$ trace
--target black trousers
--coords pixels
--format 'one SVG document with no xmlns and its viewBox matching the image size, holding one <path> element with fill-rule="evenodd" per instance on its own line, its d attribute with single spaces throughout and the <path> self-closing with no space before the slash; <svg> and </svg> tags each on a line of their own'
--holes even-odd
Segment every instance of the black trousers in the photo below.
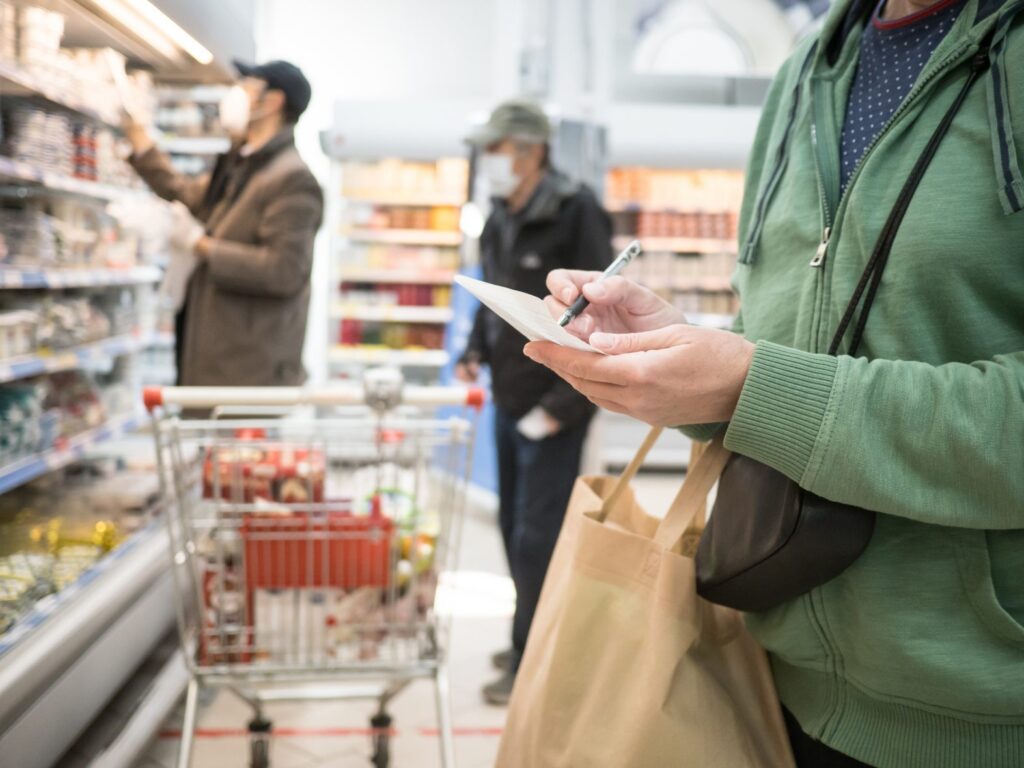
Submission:
<svg viewBox="0 0 1024 768">
<path fill-rule="evenodd" d="M 499 521 L 511 575 L 516 588 L 516 605 L 512 631 L 513 671 L 517 670 L 524 649 L 543 583 L 579 468 L 588 424 L 570 427 L 539 441 L 530 440 L 517 431 L 515 418 L 496 406 L 495 427 L 499 476 Z"/>
<path fill-rule="evenodd" d="M 812 738 L 804 732 L 796 719 L 787 709 L 783 708 L 783 713 L 789 739 L 794 755 L 797 768 L 871 768 L 868 765 L 843 754 Z"/>
</svg>

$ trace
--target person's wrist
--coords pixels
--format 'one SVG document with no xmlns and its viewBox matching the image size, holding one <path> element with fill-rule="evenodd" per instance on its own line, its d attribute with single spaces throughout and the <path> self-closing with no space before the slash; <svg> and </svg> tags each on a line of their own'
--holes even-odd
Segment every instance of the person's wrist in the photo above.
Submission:
<svg viewBox="0 0 1024 768">
<path fill-rule="evenodd" d="M 193 251 L 196 256 L 201 259 L 209 258 L 212 246 L 211 240 L 208 236 L 204 235 L 197 239 L 193 247 Z"/>
<path fill-rule="evenodd" d="M 144 154 L 154 147 L 155 143 L 153 139 L 146 128 L 142 126 L 136 125 L 129 128 L 126 135 L 135 155 L 140 155 Z"/>
</svg>

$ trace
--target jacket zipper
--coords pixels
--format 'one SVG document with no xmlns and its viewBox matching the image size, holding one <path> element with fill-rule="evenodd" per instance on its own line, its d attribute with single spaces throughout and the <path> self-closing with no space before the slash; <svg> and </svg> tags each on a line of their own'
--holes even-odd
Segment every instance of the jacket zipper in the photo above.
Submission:
<svg viewBox="0 0 1024 768">
<path fill-rule="evenodd" d="M 809 349 L 813 351 L 819 351 L 824 310 L 826 267 L 831 236 L 835 229 L 835 216 L 859 177 L 865 163 L 872 151 L 932 81 L 958 64 L 967 50 L 971 47 L 971 43 L 964 43 L 949 54 L 923 78 L 918 80 L 900 105 L 865 150 L 854 169 L 844 190 L 838 190 L 839 181 L 832 172 L 826 180 L 823 168 L 831 169 L 829 151 L 837 156 L 839 151 L 838 142 L 833 140 L 830 147 L 824 146 L 818 135 L 816 115 L 812 115 L 812 139 L 822 212 L 823 228 L 821 240 L 815 254 L 809 262 L 809 267 L 820 270 L 816 279 L 815 302 L 811 326 L 813 333 Z M 830 120 L 834 112 L 830 97 L 828 101 L 829 112 L 824 112 Z M 814 99 L 814 105 L 821 105 L 821 98 Z M 831 96 L 830 92 L 822 91 L 822 96 Z"/>
<path fill-rule="evenodd" d="M 833 226 L 833 218 L 855 182 L 868 156 L 895 123 L 916 99 L 930 82 L 956 64 L 971 44 L 964 44 L 952 52 L 923 79 L 917 82 L 893 114 L 865 150 L 854 169 L 844 190 L 842 190 L 834 204 L 830 202 L 829 193 L 834 193 L 839 180 L 831 178 L 826 182 L 823 177 L 822 160 L 825 151 L 819 144 L 816 125 L 812 125 L 812 143 L 815 149 L 815 165 L 818 177 L 819 192 L 823 213 L 824 225 L 822 239 L 817 251 L 809 265 L 813 267 L 821 267 L 826 260 L 828 244 Z M 838 151 L 838 148 L 833 141 L 833 150 Z"/>
<path fill-rule="evenodd" d="M 823 229 L 822 239 L 814 256 L 809 263 L 812 268 L 819 269 L 816 281 L 816 300 L 812 325 L 815 329 L 813 340 L 813 350 L 817 349 L 820 336 L 820 327 L 824 314 L 823 308 L 826 273 L 825 265 L 830 238 L 834 227 L 834 217 L 859 176 L 866 159 L 894 124 L 917 98 L 930 82 L 956 65 L 971 44 L 967 43 L 952 52 L 925 77 L 917 82 L 865 151 L 859 160 L 844 190 L 837 190 L 837 180 L 829 178 L 830 187 L 824 178 L 822 159 L 830 159 L 824 153 L 826 149 L 820 146 L 816 126 L 817 120 L 812 117 L 812 142 L 815 152 L 815 163 L 822 211 Z M 836 674 L 843 660 L 826 627 L 825 607 L 816 605 L 813 593 L 808 596 L 808 606 L 817 630 L 827 649 L 832 674 Z M 822 727 L 822 734 L 827 733 L 834 723 L 841 706 L 837 692 L 830 692 L 829 713 Z M 834 205 L 830 201 L 829 192 L 840 192 Z M 834 111 L 826 113 L 831 118 Z M 838 152 L 838 146 L 833 146 L 834 151 Z M 829 98 L 829 110 L 833 106 Z"/>
</svg>

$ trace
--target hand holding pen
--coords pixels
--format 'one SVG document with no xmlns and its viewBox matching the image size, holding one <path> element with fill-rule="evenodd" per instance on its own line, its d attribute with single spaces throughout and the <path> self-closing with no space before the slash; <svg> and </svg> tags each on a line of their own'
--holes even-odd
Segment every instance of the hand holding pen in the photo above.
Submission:
<svg viewBox="0 0 1024 768">
<path fill-rule="evenodd" d="M 613 261 L 604 271 L 598 279 L 599 282 L 618 275 L 635 258 L 643 251 L 638 240 L 633 240 Z M 559 325 L 565 327 L 585 310 L 591 301 L 581 291 L 573 303 L 559 318 Z"/>
<path fill-rule="evenodd" d="M 592 271 L 559 269 L 551 272 L 546 280 L 550 295 L 544 299 L 552 318 L 558 320 L 582 297 L 586 300 L 586 310 L 572 318 L 565 327 L 570 333 L 592 344 L 599 339 L 590 338 L 594 334 L 626 334 L 654 330 L 676 323 L 686 323 L 685 315 L 649 289 L 625 277 Z"/>
</svg>

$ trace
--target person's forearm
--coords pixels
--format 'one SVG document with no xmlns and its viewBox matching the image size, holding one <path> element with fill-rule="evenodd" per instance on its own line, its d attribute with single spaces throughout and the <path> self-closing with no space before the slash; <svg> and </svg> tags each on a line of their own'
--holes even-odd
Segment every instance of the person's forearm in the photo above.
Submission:
<svg viewBox="0 0 1024 768">
<path fill-rule="evenodd" d="M 807 489 L 826 498 L 937 525 L 989 529 L 1024 527 L 1024 448 L 1020 439 L 1024 416 L 1024 351 L 974 363 L 933 366 L 918 362 L 837 358 L 762 342 L 756 350 L 744 388 L 726 434 L 726 447 L 775 467 Z"/>
</svg>

